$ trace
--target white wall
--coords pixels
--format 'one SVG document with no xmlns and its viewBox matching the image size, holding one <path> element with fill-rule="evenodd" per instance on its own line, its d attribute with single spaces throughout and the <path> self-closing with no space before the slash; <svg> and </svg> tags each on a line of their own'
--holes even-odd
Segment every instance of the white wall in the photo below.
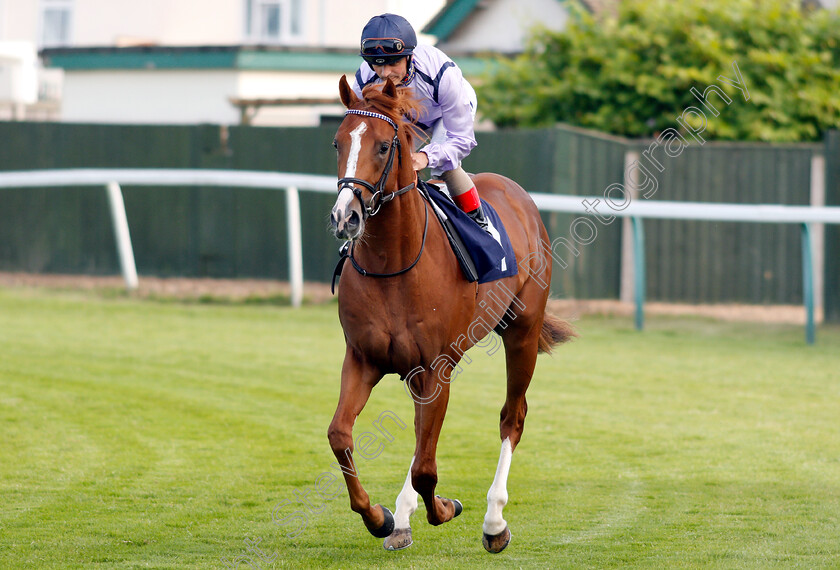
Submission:
<svg viewBox="0 0 840 570">
<path fill-rule="evenodd" d="M 62 120 L 68 122 L 159 123 L 194 123 L 207 122 L 233 124 L 239 121 L 238 113 L 228 100 L 237 94 L 237 73 L 233 70 L 141 70 L 123 71 L 105 70 L 67 73 L 64 80 L 63 93 Z"/>
<path fill-rule="evenodd" d="M 222 70 L 107 70 L 73 70 L 64 74 L 60 120 L 72 122 L 158 123 L 187 123 L 206 122 L 234 124 L 239 122 L 239 110 L 229 103 L 229 98 L 336 98 L 339 73 L 307 73 Z M 245 43 L 245 0 L 73 0 L 71 47 L 99 47 L 148 43 L 166 46 L 202 45 L 240 45 Z M 421 2 L 406 0 L 303 0 L 305 46 L 357 48 L 362 27 L 371 17 L 384 12 L 403 13 L 419 31 L 443 4 L 444 0 Z M 0 39 L 38 42 L 40 0 L 0 0 Z M 323 107 L 301 108 L 264 108 L 259 114 L 263 121 L 303 124 L 315 123 Z M 355 73 L 355 67 L 345 72 Z"/>
<path fill-rule="evenodd" d="M 242 43 L 244 32 L 244 0 L 73 0 L 72 33 L 73 46 L 112 46 L 125 41 L 157 43 L 163 45 L 233 45 Z M 39 36 L 40 0 L 0 0 L 6 7 L 8 39 L 35 41 Z"/>
<path fill-rule="evenodd" d="M 78 46 L 100 46 L 115 45 L 122 39 L 146 40 L 161 45 L 216 45 L 241 43 L 244 30 L 244 15 L 243 0 L 74 0 L 74 43 Z"/>
<path fill-rule="evenodd" d="M 444 4 L 446 0 L 352 0 L 307 0 L 307 5 L 324 13 L 324 18 L 312 18 L 310 24 L 321 29 L 317 32 L 312 31 L 310 37 L 318 41 L 312 45 L 353 48 L 358 47 L 363 27 L 371 17 L 384 13 L 393 13 L 401 15 L 409 21 L 418 33 L 439 10 Z M 426 38 L 426 43 L 430 43 L 430 38 Z"/>
<path fill-rule="evenodd" d="M 186 45 L 236 45 L 245 43 L 245 0 L 73 0 L 72 37 L 74 46 L 113 46 L 119 43 L 144 42 L 173 46 Z M 419 30 L 436 12 L 444 0 L 431 0 L 427 2 L 411 2 L 404 0 L 303 0 L 304 20 L 304 38 L 301 43 L 308 46 L 355 47 L 358 43 L 361 30 L 370 17 L 385 12 L 402 13 Z M 0 26 L 4 26 L 9 39 L 35 41 L 39 36 L 39 18 L 40 0 L 0 0 L 0 9 L 5 8 L 5 19 L 0 14 Z"/>
<path fill-rule="evenodd" d="M 564 29 L 569 14 L 558 0 L 493 0 L 480 3 L 478 8 L 467 18 L 453 35 L 438 46 L 445 51 L 466 52 L 489 50 L 505 52 L 517 52 L 522 51 L 527 34 L 531 27 L 538 24 L 554 30 Z"/>
<path fill-rule="evenodd" d="M 231 98 L 255 99 L 292 98 L 308 97 L 328 99 L 338 99 L 338 74 L 334 73 L 215 70 L 105 70 L 101 71 L 74 71 L 64 76 L 62 120 L 67 122 L 171 124 L 208 123 L 237 124 L 240 119 L 238 109 L 229 102 Z M 334 107 L 264 107 L 258 114 L 254 124 L 310 125 L 318 123 L 320 113 L 341 111 L 341 105 Z M 300 85 L 308 86 L 305 94 L 300 91 Z"/>
<path fill-rule="evenodd" d="M 246 71 L 240 73 L 238 77 L 238 96 L 242 98 L 330 98 L 337 99 L 339 95 L 338 84 L 341 74 L 337 73 Z M 356 71 L 354 69 L 347 72 L 348 76 Z M 305 90 L 301 90 L 301 86 L 305 86 Z"/>
<path fill-rule="evenodd" d="M 38 0 L 1 0 L 5 15 L 3 27 L 5 34 L 3 39 L 13 41 L 25 41 L 36 42 L 38 35 Z"/>
<path fill-rule="evenodd" d="M 323 6 L 325 17 L 317 20 L 313 18 L 312 24 L 322 28 L 318 35 L 319 45 L 333 47 L 358 47 L 362 29 L 369 19 L 375 15 L 387 12 L 389 2 L 385 0 L 352 1 L 346 0 L 310 0 L 310 4 L 318 4 Z"/>
<path fill-rule="evenodd" d="M 37 56 L 34 43 L 22 42 L 0 41 L 0 103 L 32 104 L 36 102 L 38 94 Z"/>
</svg>

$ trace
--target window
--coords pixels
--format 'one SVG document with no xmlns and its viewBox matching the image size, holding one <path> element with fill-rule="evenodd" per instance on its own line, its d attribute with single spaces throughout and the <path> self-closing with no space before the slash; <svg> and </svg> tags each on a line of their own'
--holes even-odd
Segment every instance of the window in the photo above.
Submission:
<svg viewBox="0 0 840 570">
<path fill-rule="evenodd" d="M 262 43 L 290 43 L 301 39 L 302 33 L 302 0 L 246 0 L 246 37 L 251 41 Z"/>
<path fill-rule="evenodd" d="M 41 0 L 40 7 L 40 46 L 45 47 L 66 46 L 71 44 L 71 33 L 73 4 L 73 0 Z"/>
</svg>

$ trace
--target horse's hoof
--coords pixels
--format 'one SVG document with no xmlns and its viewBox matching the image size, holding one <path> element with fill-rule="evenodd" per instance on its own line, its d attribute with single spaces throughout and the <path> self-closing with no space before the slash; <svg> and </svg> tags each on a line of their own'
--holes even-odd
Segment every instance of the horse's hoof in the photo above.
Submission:
<svg viewBox="0 0 840 570">
<path fill-rule="evenodd" d="M 391 512 L 387 507 L 380 505 L 385 518 L 382 526 L 374 530 L 368 529 L 373 536 L 377 538 L 385 538 L 391 535 L 395 526 L 394 518 Z"/>
<path fill-rule="evenodd" d="M 445 501 L 449 501 L 453 503 L 455 508 L 455 512 L 452 518 L 455 518 L 460 515 L 463 511 L 463 505 L 459 500 L 455 499 L 450 499 L 436 495 L 437 498 Z"/>
<path fill-rule="evenodd" d="M 491 553 L 498 553 L 504 550 L 510 542 L 512 536 L 508 526 L 506 526 L 504 530 L 497 535 L 489 535 L 484 532 L 482 542 L 485 549 L 486 550 Z"/>
<path fill-rule="evenodd" d="M 395 529 L 389 537 L 385 538 L 383 545 L 384 549 L 392 551 L 399 550 L 409 547 L 413 543 L 412 538 L 411 528 L 407 528 L 403 529 Z"/>
</svg>

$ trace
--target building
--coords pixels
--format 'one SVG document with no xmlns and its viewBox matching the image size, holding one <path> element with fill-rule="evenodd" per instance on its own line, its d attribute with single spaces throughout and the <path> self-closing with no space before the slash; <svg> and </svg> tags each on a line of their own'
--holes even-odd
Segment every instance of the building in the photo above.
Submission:
<svg viewBox="0 0 840 570">
<path fill-rule="evenodd" d="M 335 0 L 143 0 L 0 0 L 0 81 L 0 118 L 58 118 L 70 122 L 184 123 L 208 122 L 229 124 L 247 120 L 256 124 L 315 124 L 323 113 L 334 113 L 338 107 L 337 83 L 341 73 L 353 74 L 359 64 L 358 35 L 365 22 L 375 14 L 391 11 L 404 14 L 419 31 L 442 2 L 419 3 L 400 0 L 358 0 L 352 3 Z M 56 109 L 52 117 L 40 117 L 35 111 L 49 101 Z M 37 49 L 42 56 L 40 65 L 32 55 Z"/>
<path fill-rule="evenodd" d="M 554 30 L 563 30 L 570 14 L 565 2 L 554 0 L 448 0 L 444 6 L 422 30 L 436 37 L 438 47 L 449 54 L 466 54 L 491 52 L 512 55 L 523 51 L 528 33 L 533 27 L 538 25 Z M 589 9 L 591 3 L 584 3 Z"/>
</svg>

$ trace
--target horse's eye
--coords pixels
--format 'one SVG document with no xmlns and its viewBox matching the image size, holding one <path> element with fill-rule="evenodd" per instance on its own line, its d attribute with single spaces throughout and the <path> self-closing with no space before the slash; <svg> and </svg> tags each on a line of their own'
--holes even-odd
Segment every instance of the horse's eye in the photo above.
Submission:
<svg viewBox="0 0 840 570">
<path fill-rule="evenodd" d="M 386 142 L 383 142 L 380 147 L 379 152 L 379 153 L 383 155 L 387 153 L 390 147 L 390 143 Z"/>
</svg>

